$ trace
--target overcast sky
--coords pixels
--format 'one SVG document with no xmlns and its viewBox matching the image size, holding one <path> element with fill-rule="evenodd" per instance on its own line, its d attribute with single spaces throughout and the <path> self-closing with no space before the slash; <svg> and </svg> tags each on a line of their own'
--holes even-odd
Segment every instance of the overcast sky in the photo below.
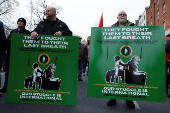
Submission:
<svg viewBox="0 0 170 113">
<path fill-rule="evenodd" d="M 129 20 L 134 23 L 135 23 L 135 20 L 138 20 L 139 15 L 144 13 L 145 7 L 150 5 L 150 0 L 47 0 L 47 4 L 49 5 L 53 3 L 57 5 L 62 7 L 62 10 L 57 16 L 59 19 L 65 22 L 73 33 L 78 35 L 85 39 L 90 35 L 91 35 L 91 27 L 95 27 L 94 26 L 95 23 L 99 23 L 101 16 L 102 12 L 103 14 L 103 26 L 106 27 L 110 26 L 117 21 L 117 16 L 118 12 L 122 10 L 126 11 L 128 20 Z M 28 13 L 23 13 L 22 11 L 26 11 L 25 10 L 30 0 L 18 0 L 18 1 L 20 4 L 21 9 L 21 15 L 19 16 L 23 17 L 27 16 L 30 17 L 30 14 Z"/>
</svg>

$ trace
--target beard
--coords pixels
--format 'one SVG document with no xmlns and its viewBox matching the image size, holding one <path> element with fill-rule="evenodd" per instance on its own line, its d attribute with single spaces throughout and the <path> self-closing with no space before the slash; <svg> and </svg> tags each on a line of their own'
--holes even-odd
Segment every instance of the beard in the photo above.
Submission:
<svg viewBox="0 0 170 113">
<path fill-rule="evenodd" d="M 119 22 L 121 23 L 119 24 L 124 24 L 128 21 L 126 19 L 122 18 L 121 18 Z"/>
</svg>

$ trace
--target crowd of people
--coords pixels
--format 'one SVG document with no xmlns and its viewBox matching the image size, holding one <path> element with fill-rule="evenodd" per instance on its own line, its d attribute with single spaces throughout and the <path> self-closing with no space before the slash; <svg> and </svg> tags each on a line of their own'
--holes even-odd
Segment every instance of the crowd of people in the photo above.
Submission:
<svg viewBox="0 0 170 113">
<path fill-rule="evenodd" d="M 38 34 L 53 35 L 61 35 L 72 36 L 72 33 L 66 24 L 60 20 L 56 17 L 56 9 L 53 7 L 48 7 L 46 10 L 45 14 L 47 18 L 47 19 L 44 20 L 40 22 L 39 23 L 35 29 L 31 32 L 30 31 L 25 29 L 26 24 L 26 20 L 23 18 L 19 18 L 17 22 L 17 28 L 11 31 L 7 39 L 6 38 L 4 30 L 4 27 L 2 22 L 0 22 L 0 31 L 1 29 L 0 36 L 1 34 L 0 48 L 0 65 L 2 65 L 2 58 L 4 55 L 5 65 L 4 63 L 5 71 L 5 80 L 4 85 L 2 89 L 0 89 L 0 92 L 6 92 L 7 90 L 8 79 L 9 69 L 10 56 L 11 40 L 11 34 L 14 33 L 18 33 L 31 34 L 32 38 L 36 39 L 38 36 Z"/>
<path fill-rule="evenodd" d="M 52 35 L 59 35 L 72 36 L 72 32 L 69 28 L 63 21 L 59 20 L 56 16 L 56 10 L 55 8 L 50 6 L 51 7 L 47 7 L 45 14 L 47 18 L 47 19 L 44 20 L 38 23 L 37 27 L 31 32 L 25 29 L 26 24 L 26 20 L 23 18 L 19 18 L 17 22 L 18 28 L 15 29 L 10 32 L 10 34 L 6 40 L 3 24 L 0 20 L 0 60 L 4 55 L 5 65 L 5 81 L 4 86 L 0 91 L 1 92 L 6 92 L 7 90 L 8 78 L 9 68 L 10 56 L 11 38 L 11 34 L 14 33 L 21 33 L 30 34 L 34 40 L 35 39 L 37 38 L 39 34 Z M 78 70 L 78 79 L 79 81 L 83 81 L 83 76 L 85 73 L 86 67 L 89 66 L 90 46 L 90 44 L 91 36 L 88 36 L 87 39 L 87 43 L 85 46 L 81 44 L 81 40 L 82 38 L 79 39 L 79 51 Z M 123 26 L 134 26 L 136 25 L 128 20 L 127 19 L 127 15 L 125 11 L 120 11 L 117 17 L 118 21 L 110 27 Z M 134 101 L 126 100 L 126 105 L 130 108 L 135 109 L 135 104 L 132 102 Z M 116 99 L 110 99 L 107 103 L 108 106 L 111 106 L 116 104 Z M 170 40 L 168 40 L 166 44 L 166 52 L 170 54 Z M 167 91 L 170 80 L 170 76 L 168 72 L 167 77 Z M 0 62 L 0 66 L 2 65 L 2 61 L 1 59 Z M 0 97 L 2 94 L 0 93 Z M 166 66 L 169 67 L 169 65 Z"/>
<path fill-rule="evenodd" d="M 56 16 L 56 9 L 53 7 L 50 6 L 46 8 L 45 14 L 47 18 L 42 21 L 40 21 L 35 29 L 31 32 L 29 30 L 25 29 L 26 24 L 26 20 L 23 18 L 19 18 L 17 21 L 17 25 L 18 27 L 10 32 L 9 36 L 6 38 L 4 27 L 3 23 L 0 20 L 0 64 L 1 68 L 4 60 L 5 61 L 4 65 L 5 73 L 5 80 L 3 88 L 0 89 L 0 97 L 3 94 L 1 92 L 7 92 L 8 77 L 9 73 L 10 55 L 11 41 L 11 37 L 12 33 L 19 33 L 30 34 L 34 40 L 35 39 L 38 37 L 38 34 L 53 35 L 57 35 L 72 36 L 72 32 L 67 25 L 63 21 L 59 20 Z M 84 48 L 85 48 L 81 43 L 81 39 L 80 37 L 79 46 L 79 55 L 78 72 L 78 79 L 79 81 L 83 81 L 82 76 L 84 66 L 85 52 Z M 89 50 L 87 53 L 87 58 L 89 58 Z"/>
</svg>

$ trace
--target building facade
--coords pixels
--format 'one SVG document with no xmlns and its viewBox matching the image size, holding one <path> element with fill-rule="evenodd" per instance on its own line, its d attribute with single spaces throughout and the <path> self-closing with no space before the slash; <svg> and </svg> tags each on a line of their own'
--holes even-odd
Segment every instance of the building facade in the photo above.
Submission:
<svg viewBox="0 0 170 113">
<path fill-rule="evenodd" d="M 146 26 L 164 26 L 165 34 L 165 41 L 170 38 L 170 6 L 169 8 L 170 4 L 170 0 L 150 0 L 150 4 L 149 8 L 146 11 Z"/>
<path fill-rule="evenodd" d="M 146 8 L 142 15 L 139 15 L 139 21 L 138 26 L 146 26 Z"/>
</svg>

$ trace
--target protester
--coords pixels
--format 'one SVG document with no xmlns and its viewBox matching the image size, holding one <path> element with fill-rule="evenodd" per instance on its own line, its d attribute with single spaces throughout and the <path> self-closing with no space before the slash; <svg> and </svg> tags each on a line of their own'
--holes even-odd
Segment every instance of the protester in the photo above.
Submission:
<svg viewBox="0 0 170 113">
<path fill-rule="evenodd" d="M 3 55 L 5 52 L 5 48 L 4 48 L 6 44 L 6 39 L 4 27 L 2 22 L 0 20 L 0 65 L 1 67 L 3 63 L 2 59 Z"/>
<path fill-rule="evenodd" d="M 78 79 L 79 81 L 83 81 L 82 76 L 83 67 L 84 53 L 84 47 L 81 43 L 81 39 L 83 38 L 79 38 L 79 55 L 78 68 Z"/>
<path fill-rule="evenodd" d="M 19 33 L 30 34 L 30 31 L 26 30 L 25 28 L 26 24 L 26 20 L 23 18 L 19 18 L 17 22 L 18 28 L 15 29 L 10 32 L 10 34 L 7 39 L 7 43 L 5 55 L 5 78 L 4 87 L 1 89 L 0 90 L 2 92 L 6 92 L 7 90 L 8 78 L 9 70 L 10 56 L 11 41 L 11 37 L 12 33 Z"/>
<path fill-rule="evenodd" d="M 170 97 L 170 93 L 169 95 L 168 91 L 170 80 L 170 62 L 169 64 L 170 60 L 169 62 L 170 58 L 170 39 L 169 39 L 166 41 L 165 48 L 166 62 L 166 76 L 167 74 L 166 79 L 166 95 L 169 99 Z M 169 68 L 169 72 L 167 71 Z"/>
<path fill-rule="evenodd" d="M 31 34 L 32 38 L 34 38 L 34 39 L 38 37 L 38 34 L 53 35 L 61 35 L 72 36 L 72 33 L 66 24 L 57 18 L 56 17 L 56 10 L 55 8 L 50 6 L 49 8 L 48 6 L 45 12 L 45 16 L 46 14 L 47 19 L 44 20 L 39 22 L 39 23 L 36 28 L 35 28 Z"/>
<path fill-rule="evenodd" d="M 3 23 L 0 21 L 0 66 L 2 66 L 2 61 L 3 63 L 2 58 L 2 57 L 5 51 L 5 48 L 4 48 L 6 44 L 6 39 L 4 27 Z M 0 90 L 0 92 L 0 98 L 2 95 Z M 1 73 L 0 72 L 0 74 L 1 74 Z"/>
<path fill-rule="evenodd" d="M 84 60 L 84 73 L 85 73 L 86 66 L 88 65 L 88 67 L 89 67 L 89 55 L 90 55 L 90 40 L 91 40 L 91 36 L 89 36 L 87 37 L 87 42 L 85 48 L 84 48 L 84 51 L 85 51 L 85 60 Z M 88 72 L 87 72 L 87 75 L 88 75 Z M 89 69 L 89 68 L 88 68 Z"/>
<path fill-rule="evenodd" d="M 117 16 L 118 21 L 114 24 L 113 23 L 112 27 L 117 26 L 132 26 L 136 25 L 128 20 L 127 19 L 127 15 L 125 11 L 120 11 L 118 14 L 118 18 Z M 134 105 L 133 101 L 126 100 L 126 105 L 130 108 L 135 109 L 135 105 Z M 108 106 L 111 106 L 116 104 L 116 99 L 110 99 L 107 103 Z"/>
</svg>

